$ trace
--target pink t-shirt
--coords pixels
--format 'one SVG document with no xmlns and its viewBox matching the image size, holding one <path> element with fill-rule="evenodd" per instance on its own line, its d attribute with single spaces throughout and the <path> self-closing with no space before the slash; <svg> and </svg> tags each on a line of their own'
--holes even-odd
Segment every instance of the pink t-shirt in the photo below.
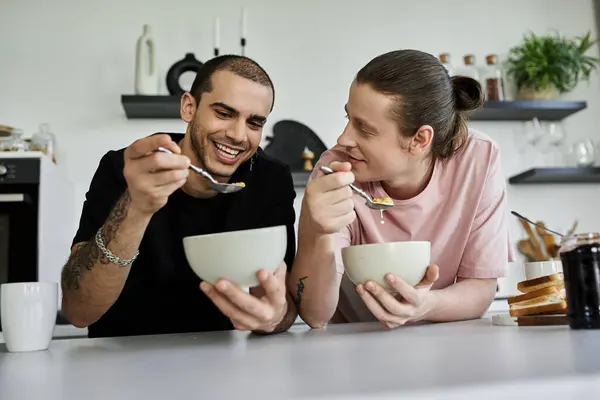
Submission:
<svg viewBox="0 0 600 400">
<path fill-rule="evenodd" d="M 344 269 L 340 250 L 350 245 L 354 245 L 398 241 L 431 241 L 431 261 L 440 267 L 440 276 L 432 289 L 441 289 L 453 284 L 457 277 L 468 278 L 498 278 L 504 276 L 507 263 L 513 260 L 512 248 L 510 244 L 505 179 L 502 172 L 498 147 L 491 139 L 481 133 L 470 130 L 468 142 L 455 157 L 442 163 L 436 162 L 430 182 L 420 194 L 408 200 L 394 200 L 395 207 L 384 213 L 385 224 L 381 224 L 380 212 L 369 209 L 358 195 L 353 197 L 357 219 L 335 236 L 337 271 L 343 275 Z M 375 320 L 358 295 L 352 283 L 345 274 L 342 280 L 338 306 L 332 322 L 358 322 Z M 344 148 L 336 146 L 322 154 L 310 178 L 318 174 L 320 165 L 327 165 L 333 161 L 346 161 Z M 379 182 L 354 184 L 374 197 L 380 198 L 388 196 Z"/>
</svg>

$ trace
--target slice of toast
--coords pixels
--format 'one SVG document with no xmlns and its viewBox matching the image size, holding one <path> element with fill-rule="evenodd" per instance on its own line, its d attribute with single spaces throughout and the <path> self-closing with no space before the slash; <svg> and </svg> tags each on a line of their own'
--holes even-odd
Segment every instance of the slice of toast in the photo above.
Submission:
<svg viewBox="0 0 600 400">
<path fill-rule="evenodd" d="M 516 303 L 520 303 L 519 305 L 535 304 L 540 302 L 540 298 L 549 295 L 558 294 L 564 299 L 566 298 L 563 287 L 557 286 L 549 286 L 534 291 L 511 297 L 508 298 L 507 301 L 509 305 Z"/>
<path fill-rule="evenodd" d="M 555 294 L 551 294 L 522 302 L 518 303 L 514 303 L 509 306 L 509 314 L 514 317 L 530 315 L 557 314 L 562 314 L 567 312 L 567 303 L 563 298 L 559 292 Z M 533 302 L 537 301 L 537 303 Z"/>
<path fill-rule="evenodd" d="M 564 300 L 560 302 L 544 304 L 544 305 L 528 307 L 516 309 L 511 309 L 509 312 L 511 316 L 515 317 L 531 315 L 541 315 L 558 314 L 562 314 L 566 313 L 567 309 L 567 304 Z"/>
<path fill-rule="evenodd" d="M 520 282 L 517 284 L 517 288 L 520 292 L 525 293 L 534 292 L 534 291 L 548 287 L 555 286 L 560 289 L 564 288 L 564 278 L 562 272 L 554 274 L 537 278 Z"/>
</svg>

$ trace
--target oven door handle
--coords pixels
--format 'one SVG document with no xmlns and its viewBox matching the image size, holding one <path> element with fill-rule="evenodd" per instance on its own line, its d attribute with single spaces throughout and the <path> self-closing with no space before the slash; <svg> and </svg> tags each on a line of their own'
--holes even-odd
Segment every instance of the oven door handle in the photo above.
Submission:
<svg viewBox="0 0 600 400">
<path fill-rule="evenodd" d="M 25 194 L 21 193 L 8 193 L 4 194 L 0 193 L 0 203 L 5 203 L 12 202 L 10 203 L 19 202 L 25 202 Z"/>
</svg>

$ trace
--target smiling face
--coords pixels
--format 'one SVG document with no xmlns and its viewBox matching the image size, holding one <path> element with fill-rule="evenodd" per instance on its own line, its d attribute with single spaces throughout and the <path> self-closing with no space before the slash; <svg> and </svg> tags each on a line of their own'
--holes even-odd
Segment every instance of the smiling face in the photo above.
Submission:
<svg viewBox="0 0 600 400">
<path fill-rule="evenodd" d="M 211 77 L 212 90 L 202 93 L 198 107 L 190 93 L 185 94 L 182 100 L 182 118 L 189 123 L 187 132 L 191 146 L 195 156 L 203 168 L 221 181 L 227 181 L 242 163 L 251 158 L 255 153 L 261 141 L 262 131 L 273 102 L 273 93 L 269 87 L 245 78 L 223 69 L 214 73 Z"/>
<path fill-rule="evenodd" d="M 346 149 L 356 180 L 360 182 L 381 181 L 401 181 L 410 176 L 414 173 L 415 166 L 426 158 L 432 135 L 430 127 L 424 126 L 413 137 L 405 137 L 400 133 L 398 123 L 392 111 L 398 102 L 396 98 L 375 91 L 370 85 L 353 82 L 346 107 L 348 122 L 342 134 L 338 139 L 338 144 Z"/>
</svg>

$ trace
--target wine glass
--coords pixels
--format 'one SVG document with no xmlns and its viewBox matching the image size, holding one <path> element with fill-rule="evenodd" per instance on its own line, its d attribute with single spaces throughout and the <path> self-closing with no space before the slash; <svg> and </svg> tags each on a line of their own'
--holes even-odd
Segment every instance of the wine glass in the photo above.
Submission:
<svg viewBox="0 0 600 400">
<path fill-rule="evenodd" d="M 546 147 L 551 154 L 553 167 L 562 164 L 562 157 L 563 153 L 560 149 L 563 145 L 565 141 L 566 137 L 566 132 L 562 123 L 555 122 L 551 122 L 546 125 L 544 140 Z"/>
<path fill-rule="evenodd" d="M 524 122 L 524 123 L 521 129 L 515 132 L 515 140 L 520 153 L 525 153 L 529 147 L 534 148 L 540 141 L 542 137 L 542 129 L 539 121 L 536 117 L 533 120 Z"/>
<path fill-rule="evenodd" d="M 571 153 L 575 161 L 577 166 L 583 168 L 590 167 L 594 165 L 596 160 L 596 149 L 594 143 L 590 138 L 574 143 L 571 149 Z"/>
</svg>

